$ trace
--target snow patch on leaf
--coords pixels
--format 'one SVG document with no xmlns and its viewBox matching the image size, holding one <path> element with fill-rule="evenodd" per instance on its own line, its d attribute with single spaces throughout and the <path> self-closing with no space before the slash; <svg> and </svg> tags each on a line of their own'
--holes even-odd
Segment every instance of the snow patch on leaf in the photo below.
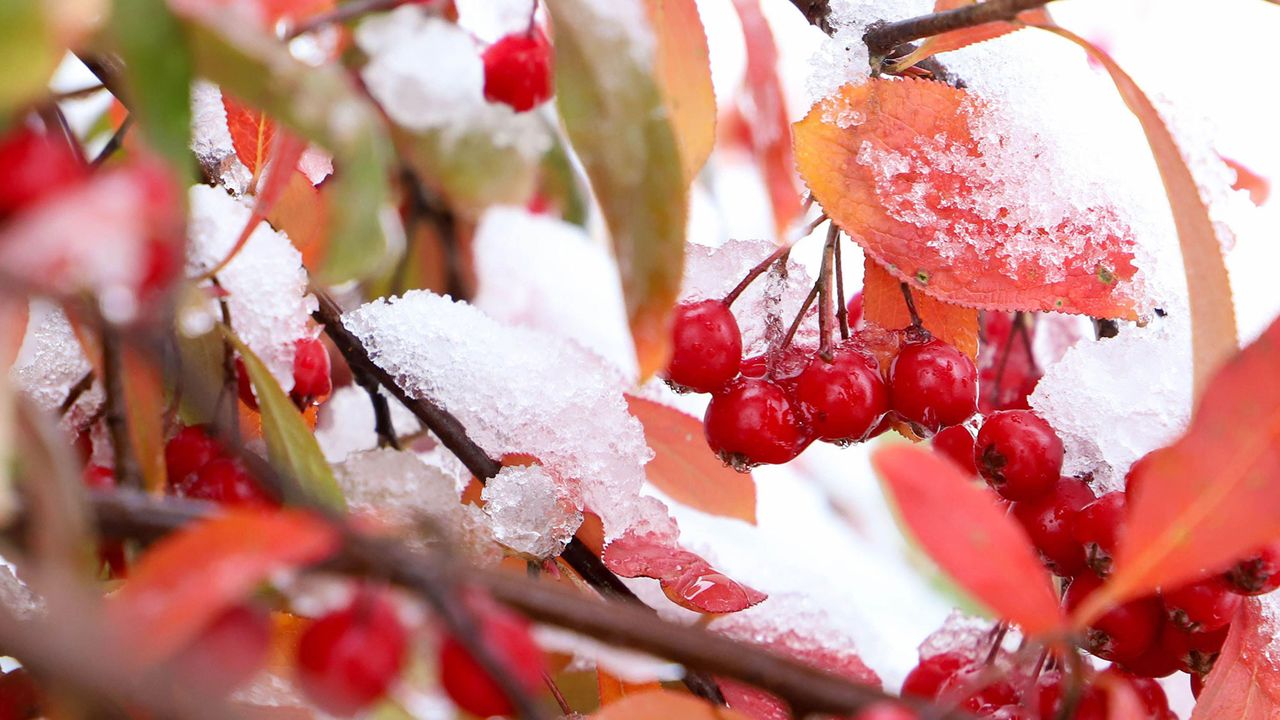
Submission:
<svg viewBox="0 0 1280 720">
<path fill-rule="evenodd" d="M 59 308 L 35 301 L 19 355 L 9 373 L 16 387 L 47 412 L 56 412 L 68 396 L 70 389 L 94 367 L 87 358 L 64 312 Z M 99 411 L 106 397 L 101 385 L 97 380 L 62 417 L 61 424 L 75 433 L 81 431 Z"/>
</svg>

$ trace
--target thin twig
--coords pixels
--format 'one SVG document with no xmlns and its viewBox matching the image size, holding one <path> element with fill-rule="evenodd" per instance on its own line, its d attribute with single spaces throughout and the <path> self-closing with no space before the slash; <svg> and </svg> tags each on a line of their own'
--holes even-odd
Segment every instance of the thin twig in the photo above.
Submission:
<svg viewBox="0 0 1280 720">
<path fill-rule="evenodd" d="M 917 329 L 923 329 L 922 321 L 917 311 L 911 289 L 907 283 L 901 282 L 900 286 L 910 317 L 913 327 Z"/>
<path fill-rule="evenodd" d="M 84 394 L 92 387 L 95 377 L 93 370 L 87 370 L 69 389 L 67 395 L 57 410 L 59 416 L 65 416 Z"/>
<path fill-rule="evenodd" d="M 103 164 L 116 152 L 123 146 L 124 138 L 131 127 L 134 120 L 133 115 L 129 115 L 123 121 L 120 126 L 93 160 L 90 165 L 95 168 L 99 167 Z"/>
<path fill-rule="evenodd" d="M 819 293 L 819 333 L 820 337 L 818 355 L 829 362 L 832 358 L 832 335 L 835 318 L 833 283 L 835 246 L 838 238 L 838 229 L 833 222 L 828 232 L 824 246 L 818 281 Z"/>
<path fill-rule="evenodd" d="M 864 34 L 863 39 L 874 58 L 887 55 L 901 44 L 923 39 L 943 33 L 995 22 L 1013 20 L 1019 13 L 1046 5 L 1051 0 L 989 0 L 977 4 L 967 5 L 954 9 L 898 21 L 873 24 Z"/>
<path fill-rule="evenodd" d="M 833 224 L 832 231 L 836 236 L 833 243 L 834 249 L 835 274 L 837 302 L 836 312 L 842 340 L 848 340 L 850 336 L 850 329 L 848 319 L 848 308 L 844 285 L 841 247 L 842 243 L 839 240 L 839 229 Z"/>
<path fill-rule="evenodd" d="M 724 297 L 723 301 L 727 306 L 731 306 L 747 287 L 774 264 L 787 256 L 791 249 L 790 244 L 777 249 L 766 258 L 751 269 L 737 285 Z"/>
<path fill-rule="evenodd" d="M 140 481 L 129 437 L 128 425 L 125 415 L 123 380 L 122 351 L 116 329 L 103 323 L 100 331 L 105 397 L 105 421 L 113 453 L 114 477 L 118 486 L 125 486 Z"/>
<path fill-rule="evenodd" d="M 821 280 L 815 282 L 810 292 L 807 296 L 779 346 L 779 352 L 789 346 L 798 330 L 809 308 L 820 293 Z"/>
<path fill-rule="evenodd" d="M 366 392 L 369 398 L 373 409 L 375 421 L 375 432 L 378 438 L 378 447 L 388 447 L 397 450 L 401 449 L 391 416 L 388 400 L 380 391 L 376 382 L 364 376 L 359 376 L 356 381 Z"/>
<path fill-rule="evenodd" d="M 300 36 L 314 31 L 328 25 L 347 22 L 375 12 L 387 11 L 408 3 L 413 0 L 352 0 L 337 6 L 334 10 L 313 17 L 293 28 L 285 34 L 285 40 L 290 41 Z"/>
</svg>

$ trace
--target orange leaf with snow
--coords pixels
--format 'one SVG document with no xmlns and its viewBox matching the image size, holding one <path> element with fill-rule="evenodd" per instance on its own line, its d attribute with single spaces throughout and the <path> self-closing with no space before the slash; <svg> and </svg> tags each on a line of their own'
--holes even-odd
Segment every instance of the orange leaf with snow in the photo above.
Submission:
<svg viewBox="0 0 1280 720">
<path fill-rule="evenodd" d="M 913 302 L 923 327 L 935 336 L 959 349 L 971 358 L 976 358 L 978 346 L 978 315 L 976 310 L 937 300 L 921 293 L 913 293 Z M 901 281 L 891 275 L 871 258 L 865 260 L 863 296 L 863 317 L 867 323 L 886 329 L 902 329 L 911 325 L 911 318 L 901 286 Z"/>
<path fill-rule="evenodd" d="M 1120 219 L 1117 207 L 1084 207 L 1069 217 L 1041 206 L 1024 180 L 1001 174 L 999 160 L 988 156 L 979 127 L 993 124 L 982 102 L 963 91 L 937 82 L 904 79 L 872 79 L 861 85 L 850 85 L 815 106 L 795 127 L 796 162 L 801 175 L 827 214 L 893 276 L 938 299 L 979 309 L 1053 311 L 1137 320 L 1141 303 L 1132 232 Z"/>
</svg>

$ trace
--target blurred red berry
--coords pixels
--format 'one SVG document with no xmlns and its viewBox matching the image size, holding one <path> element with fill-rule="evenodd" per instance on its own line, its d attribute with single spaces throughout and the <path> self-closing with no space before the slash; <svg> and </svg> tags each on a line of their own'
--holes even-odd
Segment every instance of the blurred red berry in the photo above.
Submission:
<svg viewBox="0 0 1280 720">
<path fill-rule="evenodd" d="M 191 476 L 198 472 L 208 463 L 220 456 L 221 452 L 217 442 L 209 436 L 202 425 L 185 426 L 167 442 L 164 450 L 167 477 L 171 488 L 176 488 L 186 483 Z"/>
<path fill-rule="evenodd" d="M 1242 595 L 1259 595 L 1268 593 L 1280 587 L 1280 544 L 1275 544 L 1263 548 L 1238 563 L 1227 572 L 1225 577 L 1233 591 Z"/>
<path fill-rule="evenodd" d="M 974 460 L 974 432 L 964 425 L 955 425 L 941 430 L 933 436 L 931 442 L 935 451 L 954 462 L 969 475 L 977 475 L 977 470 Z"/>
<path fill-rule="evenodd" d="M 515 708 L 493 679 L 464 647 L 453 636 L 446 636 L 441 645 L 439 655 L 440 680 L 443 688 L 453 702 L 467 712 L 480 717 L 514 714 Z M 501 662 L 521 688 L 534 695 L 543 685 L 544 660 L 541 650 L 531 636 L 527 622 L 521 617 L 500 609 L 494 608 L 481 617 L 478 640 L 495 660 Z"/>
<path fill-rule="evenodd" d="M 332 390 L 330 357 L 324 343 L 318 338 L 298 340 L 295 352 L 293 374 L 294 386 L 289 394 L 299 406 L 309 405 L 318 398 L 326 397 Z"/>
<path fill-rule="evenodd" d="M 208 625 L 196 639 L 175 657 L 174 664 L 178 673 L 201 685 L 209 692 L 223 695 L 247 682 L 263 667 L 269 651 L 271 638 L 271 623 L 268 613 L 252 605 L 240 604 L 231 607 L 223 612 Z"/>
<path fill-rule="evenodd" d="M 484 73 L 484 95 L 487 100 L 508 105 L 517 112 L 527 111 L 551 98 L 554 92 L 552 68 L 552 47 L 546 36 L 540 28 L 534 26 L 526 33 L 513 33 L 500 39 L 487 48 L 483 55 Z"/>
<path fill-rule="evenodd" d="M 302 690 L 316 705 L 329 714 L 351 717 L 384 696 L 401 671 L 408 646 L 407 634 L 390 602 L 371 592 L 361 590 L 348 607 L 320 616 L 304 630 L 297 644 L 297 677 Z"/>
<path fill-rule="evenodd" d="M 0 140 L 0 194 L 0 221 L 54 194 L 73 186 L 88 177 L 88 169 L 64 141 L 24 127 L 19 127 Z"/>
</svg>

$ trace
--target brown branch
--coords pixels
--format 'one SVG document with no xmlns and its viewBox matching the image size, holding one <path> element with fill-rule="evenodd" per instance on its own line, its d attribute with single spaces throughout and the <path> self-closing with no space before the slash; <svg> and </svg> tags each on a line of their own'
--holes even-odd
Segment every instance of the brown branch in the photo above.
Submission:
<svg viewBox="0 0 1280 720">
<path fill-rule="evenodd" d="M 600 602 L 551 584 L 538 582 L 523 576 L 460 565 L 439 554 L 417 552 L 394 540 L 367 537 L 343 527 L 343 543 L 338 555 L 316 569 L 385 579 L 426 598 L 442 587 L 464 584 L 485 589 L 497 600 L 535 620 L 586 635 L 608 643 L 659 656 L 708 673 L 737 679 L 778 695 L 796 707 L 844 715 L 890 698 L 886 693 L 819 670 L 753 645 L 730 639 L 696 626 L 682 625 L 662 620 L 643 606 Z M 217 511 L 217 507 L 209 503 L 158 499 L 135 491 L 92 492 L 91 503 L 103 533 L 109 537 L 153 540 Z M 969 716 L 932 707 L 930 717 L 957 720 Z M 907 701 L 923 709 L 927 705 Z"/>
<path fill-rule="evenodd" d="M 105 421 L 113 454 L 114 475 L 117 484 L 122 486 L 139 481 L 139 476 L 130 441 L 124 403 L 122 352 L 117 330 L 103 323 L 100 334 L 102 355 L 103 384 L 105 393 Z"/>
<path fill-rule="evenodd" d="M 462 425 L 452 414 L 430 401 L 409 395 L 392 376 L 372 360 L 363 344 L 342 323 L 341 310 L 333 299 L 322 290 L 314 289 L 319 308 L 312 315 L 323 327 L 355 375 L 373 379 L 413 413 L 424 426 L 435 434 L 446 448 L 457 457 L 480 482 L 496 476 L 502 467 L 471 439 Z M 575 536 L 560 555 L 583 579 L 603 595 L 637 604 L 648 609 L 620 579 L 605 566 L 600 558 Z M 712 679 L 694 674 L 685 679 L 686 685 L 698 695 L 723 705 L 723 697 Z"/>
<path fill-rule="evenodd" d="M 889 55 L 896 47 L 905 43 L 923 39 L 943 33 L 999 21 L 1011 21 L 1022 12 L 1043 6 L 1052 0 L 989 0 L 980 3 L 899 21 L 875 23 L 864 34 L 863 39 L 873 57 Z"/>
<path fill-rule="evenodd" d="M 829 0 L 791 0 L 792 4 L 801 12 L 810 23 L 829 35 L 833 34 L 834 30 L 829 21 L 830 9 Z"/>
<path fill-rule="evenodd" d="M 334 10 L 312 17 L 289 30 L 285 35 L 285 40 L 290 41 L 304 34 L 312 32 L 327 25 L 347 22 L 375 12 L 388 11 L 409 3 L 414 0 L 352 0 L 337 6 Z"/>
<path fill-rule="evenodd" d="M 93 371 L 89 370 L 83 375 L 69 388 L 68 393 L 59 407 L 57 412 L 59 416 L 64 416 L 71 410 L 83 395 L 86 392 L 92 387 L 95 377 Z"/>
<path fill-rule="evenodd" d="M 123 146 L 124 139 L 133 124 L 133 115 L 129 115 L 123 121 L 120 126 L 104 146 L 91 163 L 92 167 L 96 168 L 102 165 L 116 152 Z"/>
</svg>

